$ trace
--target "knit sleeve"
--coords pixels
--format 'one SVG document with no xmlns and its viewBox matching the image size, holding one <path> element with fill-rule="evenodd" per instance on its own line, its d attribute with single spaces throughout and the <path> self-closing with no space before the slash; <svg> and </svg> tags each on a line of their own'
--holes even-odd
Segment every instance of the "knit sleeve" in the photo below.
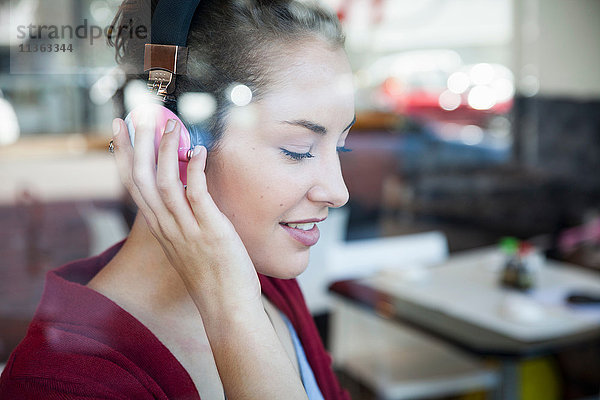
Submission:
<svg viewBox="0 0 600 400">
<path fill-rule="evenodd" d="M 99 399 L 110 400 L 119 400 L 126 399 L 122 395 L 108 392 L 105 388 L 96 388 L 96 390 L 91 386 L 83 386 L 67 382 L 63 382 L 52 379 L 29 378 L 21 379 L 12 379 L 3 377 L 0 381 L 0 400 L 18 399 L 25 400 L 93 400 Z M 147 399 L 152 397 L 143 397 Z"/>
<path fill-rule="evenodd" d="M 56 355 L 50 360 L 46 354 L 40 353 L 38 359 L 14 352 L 0 378 L 0 400 L 18 399 L 27 400 L 54 400 L 99 399 L 122 400 L 133 398 L 142 400 L 155 398 L 143 382 L 125 371 L 119 366 L 106 360 L 79 355 L 68 354 Z M 57 359 L 62 364 L 57 364 Z"/>
</svg>

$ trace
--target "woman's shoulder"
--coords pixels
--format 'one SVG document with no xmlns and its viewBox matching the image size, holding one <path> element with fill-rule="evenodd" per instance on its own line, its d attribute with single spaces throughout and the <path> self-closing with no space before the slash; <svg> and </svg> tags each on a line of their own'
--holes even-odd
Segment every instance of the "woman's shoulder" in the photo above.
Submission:
<svg viewBox="0 0 600 400">
<path fill-rule="evenodd" d="M 185 371 L 156 337 L 142 324 L 115 303 L 85 285 L 107 261 L 106 252 L 98 256 L 68 264 L 48 274 L 44 294 L 25 338 L 13 352 L 0 380 L 0 398 L 28 398 L 28 393 L 32 393 L 29 398 L 54 398 L 51 393 L 57 393 L 56 398 L 100 397 L 105 398 L 198 398 L 194 385 Z M 20 395 L 11 397 L 10 393 Z"/>
<path fill-rule="evenodd" d="M 146 386 L 143 372 L 123 354 L 93 337 L 85 336 L 85 329 L 73 329 L 63 323 L 57 324 L 47 321 L 33 321 L 25 338 L 13 352 L 0 379 L 0 397 L 13 398 L 52 398 L 64 393 L 65 397 L 59 398 L 76 398 L 86 396 L 108 398 L 153 398 L 152 393 Z"/>
<path fill-rule="evenodd" d="M 69 310 L 60 318 L 50 321 L 37 318 L 32 322 L 25 338 L 13 352 L 0 379 L 0 398 L 25 398 L 39 399 L 64 398 L 155 399 L 181 398 L 198 399 L 197 391 L 188 374 L 161 343 L 140 324 L 115 317 L 112 322 L 106 312 L 111 308 L 99 301 L 95 310 L 80 304 L 81 314 L 88 314 L 89 318 L 87 324 L 83 315 L 78 319 L 63 318 L 74 311 Z M 106 315 L 96 320 L 99 310 Z"/>
</svg>

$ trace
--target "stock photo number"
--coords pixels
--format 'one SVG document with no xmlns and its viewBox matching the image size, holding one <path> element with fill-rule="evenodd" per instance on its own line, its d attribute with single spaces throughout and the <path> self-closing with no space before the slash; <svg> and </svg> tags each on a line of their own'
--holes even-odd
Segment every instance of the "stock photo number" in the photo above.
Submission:
<svg viewBox="0 0 600 400">
<path fill-rule="evenodd" d="M 65 53 L 68 52 L 73 53 L 73 44 L 40 44 L 42 45 L 34 44 L 19 44 L 19 52 L 24 53 L 47 53 L 54 52 L 56 53 L 61 52 Z"/>
</svg>

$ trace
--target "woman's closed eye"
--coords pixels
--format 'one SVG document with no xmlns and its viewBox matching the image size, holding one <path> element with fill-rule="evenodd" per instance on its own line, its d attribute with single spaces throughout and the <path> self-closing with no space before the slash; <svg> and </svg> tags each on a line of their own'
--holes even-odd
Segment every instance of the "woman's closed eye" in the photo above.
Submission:
<svg viewBox="0 0 600 400">
<path fill-rule="evenodd" d="M 300 160 L 309 158 L 313 158 L 315 156 L 311 153 L 309 152 L 302 152 L 304 153 L 297 152 L 293 152 L 283 148 L 280 148 L 283 154 L 290 158 L 294 160 Z M 336 148 L 337 152 L 349 152 L 353 150 L 344 146 L 339 146 L 337 147 Z"/>
<path fill-rule="evenodd" d="M 302 152 L 304 153 L 297 152 L 293 152 L 283 148 L 280 148 L 283 154 L 290 158 L 294 160 L 301 160 L 307 158 L 312 158 L 315 156 L 309 152 Z"/>
</svg>

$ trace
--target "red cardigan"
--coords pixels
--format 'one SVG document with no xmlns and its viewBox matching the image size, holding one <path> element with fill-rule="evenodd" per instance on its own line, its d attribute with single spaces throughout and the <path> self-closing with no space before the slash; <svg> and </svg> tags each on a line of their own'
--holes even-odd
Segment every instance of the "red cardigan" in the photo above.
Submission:
<svg viewBox="0 0 600 400">
<path fill-rule="evenodd" d="M 188 373 L 163 344 L 140 322 L 109 299 L 85 286 L 122 246 L 122 241 L 98 256 L 73 262 L 48 273 L 43 296 L 26 336 L 12 354 L 0 379 L 0 399 L 151 399 L 200 399 L 196 389 Z M 263 292 L 291 321 L 298 334 L 321 391 L 325 399 L 349 399 L 348 393 L 341 388 L 331 368 L 331 358 L 324 348 L 296 280 L 282 280 L 259 275 Z"/>
</svg>

